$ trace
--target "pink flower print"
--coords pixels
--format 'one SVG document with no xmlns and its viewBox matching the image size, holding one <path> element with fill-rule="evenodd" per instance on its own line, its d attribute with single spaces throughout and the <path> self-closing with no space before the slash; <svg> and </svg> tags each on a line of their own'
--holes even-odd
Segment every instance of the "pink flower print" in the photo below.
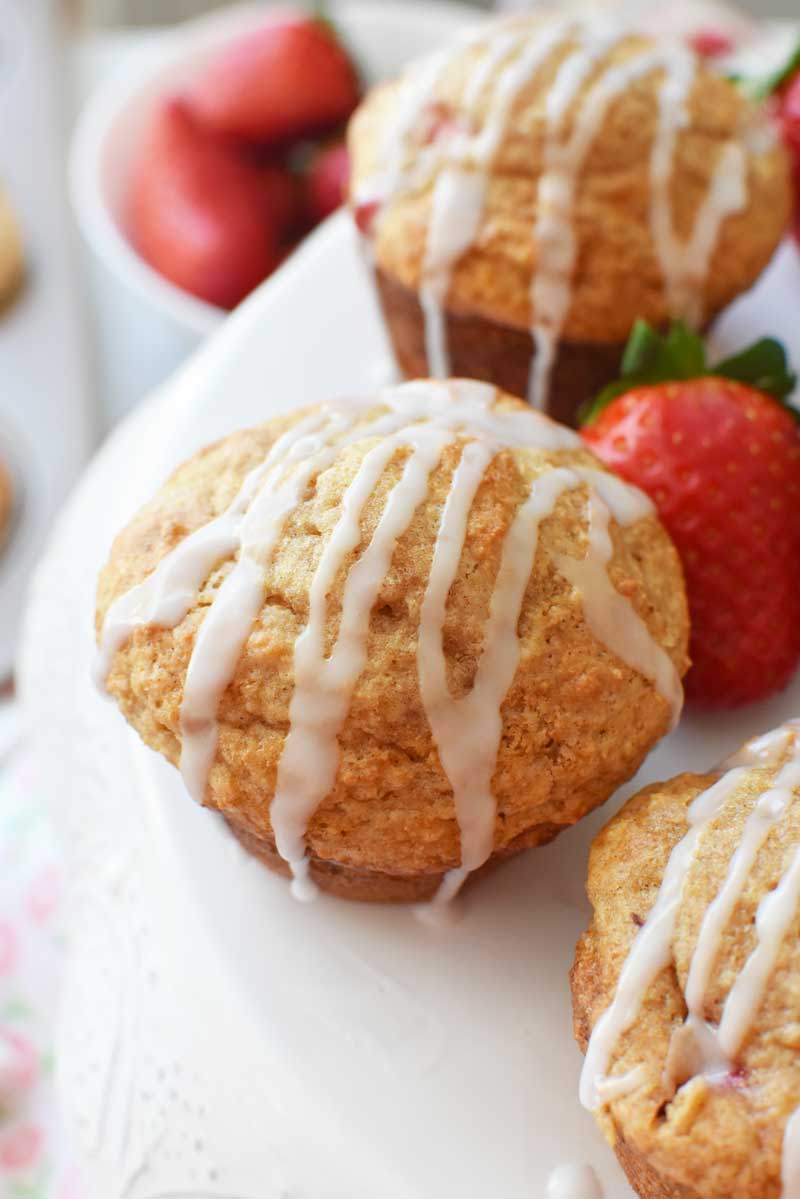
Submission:
<svg viewBox="0 0 800 1199">
<path fill-rule="evenodd" d="M 12 1098 L 31 1087 L 36 1079 L 38 1063 L 36 1050 L 28 1039 L 16 1031 L 8 1028 L 0 1027 L 0 1097 Z"/>
<path fill-rule="evenodd" d="M 10 922 L 0 919 L 0 978 L 9 975 L 16 965 L 19 955 L 17 937 L 15 931 Z"/>
<path fill-rule="evenodd" d="M 39 1128 L 31 1124 L 19 1124 L 4 1135 L 0 1135 L 0 1169 L 9 1172 L 14 1172 L 24 1170 L 33 1165 L 40 1153 L 43 1143 L 43 1134 Z"/>
<path fill-rule="evenodd" d="M 35 879 L 30 888 L 28 898 L 28 907 L 31 915 L 36 922 L 43 923 L 52 915 L 58 905 L 61 888 L 61 879 L 59 870 L 54 866 L 49 866 L 41 871 Z"/>
</svg>

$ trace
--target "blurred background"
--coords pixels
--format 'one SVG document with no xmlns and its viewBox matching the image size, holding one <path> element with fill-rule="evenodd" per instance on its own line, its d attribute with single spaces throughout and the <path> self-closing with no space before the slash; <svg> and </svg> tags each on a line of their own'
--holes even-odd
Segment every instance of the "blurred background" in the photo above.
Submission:
<svg viewBox="0 0 800 1199">
<path fill-rule="evenodd" d="M 232 3 L 236 0 L 86 0 L 83 9 L 86 20 L 95 25 L 139 25 L 181 20 L 218 7 L 223 3 Z M 797 0 L 776 0 L 767 4 L 760 0 L 748 0 L 743 6 L 757 15 L 792 16 L 798 13 Z M 491 0 L 472 0 L 477 6 L 492 7 Z M 512 2 L 505 7 L 522 7 Z M 382 0 L 373 0 L 378 4 Z"/>
</svg>

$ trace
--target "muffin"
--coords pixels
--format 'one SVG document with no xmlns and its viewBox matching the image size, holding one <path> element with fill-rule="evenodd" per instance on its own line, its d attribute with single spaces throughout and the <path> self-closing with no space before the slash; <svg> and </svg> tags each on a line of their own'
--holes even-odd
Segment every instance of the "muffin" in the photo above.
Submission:
<svg viewBox="0 0 800 1199">
<path fill-rule="evenodd" d="M 2 551 L 10 535 L 14 510 L 14 488 L 10 471 L 4 460 L 0 456 L 0 551 Z"/>
<path fill-rule="evenodd" d="M 16 217 L 2 189 L 0 189 L 0 309 L 10 302 L 20 286 L 24 271 L 24 262 L 22 244 Z"/>
<path fill-rule="evenodd" d="M 578 947 L 572 978 L 576 1036 L 586 1055 L 580 1098 L 593 1110 L 636 1192 L 645 1199 L 768 1199 L 795 1193 L 800 1179 L 800 797 L 800 722 L 793 722 L 749 744 L 736 759 L 708 775 L 685 774 L 648 788 L 631 799 L 596 839 L 590 856 L 588 890 L 595 917 Z"/>
<path fill-rule="evenodd" d="M 570 423 L 578 405 L 617 375 L 623 348 L 637 317 L 661 327 L 677 316 L 703 328 L 734 298 L 752 285 L 769 261 L 787 226 L 791 199 L 786 153 L 764 114 L 726 79 L 710 71 L 687 47 L 627 32 L 600 15 L 565 18 L 551 14 L 513 17 L 484 25 L 370 93 L 352 120 L 348 136 L 353 165 L 351 204 L 369 249 L 384 315 L 400 368 L 407 376 L 457 374 L 488 380 Z"/>
<path fill-rule="evenodd" d="M 687 608 L 675 549 L 644 496 L 603 469 L 575 434 L 487 384 L 464 381 L 410 383 L 372 396 L 306 409 L 233 435 L 187 461 L 118 537 L 99 581 L 97 613 L 103 681 L 143 740 L 180 767 L 191 795 L 222 814 L 245 846 L 271 866 L 292 871 L 298 896 L 311 893 L 310 883 L 351 898 L 385 900 L 448 899 L 473 870 L 550 839 L 606 799 L 677 719 L 687 658 Z"/>
</svg>

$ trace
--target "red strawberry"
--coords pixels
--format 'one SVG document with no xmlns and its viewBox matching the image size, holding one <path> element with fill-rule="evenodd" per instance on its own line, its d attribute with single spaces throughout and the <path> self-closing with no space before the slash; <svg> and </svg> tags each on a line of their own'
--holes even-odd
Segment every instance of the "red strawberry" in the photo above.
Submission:
<svg viewBox="0 0 800 1199">
<path fill-rule="evenodd" d="M 689 44 L 699 56 L 706 58 L 714 58 L 729 54 L 734 50 L 734 42 L 729 33 L 711 28 L 697 30 L 689 39 Z"/>
<path fill-rule="evenodd" d="M 796 152 L 800 152 L 800 73 L 797 73 L 788 83 L 780 98 L 780 121 L 784 139 Z"/>
<path fill-rule="evenodd" d="M 277 262 L 277 236 L 269 224 L 259 172 L 225 145 L 201 130 L 181 100 L 170 100 L 157 111 L 135 168 L 128 201 L 131 239 L 145 259 L 174 284 L 211 303 L 226 308 L 233 307 L 273 270 Z"/>
<path fill-rule="evenodd" d="M 312 18 L 291 16 L 279 18 L 248 34 L 234 40 L 220 52 L 190 90 L 188 98 L 199 120 L 216 133 L 262 144 L 274 145 L 326 132 L 346 120 L 359 100 L 359 82 L 352 63 L 327 22 Z"/>
<path fill-rule="evenodd" d="M 706 704 L 726 706 L 755 701 L 786 686 L 800 660 L 800 426 L 794 413 L 773 397 L 786 395 L 793 385 L 780 344 L 768 339 L 707 371 L 701 340 L 678 322 L 663 339 L 641 322 L 632 336 L 623 365 L 626 378 L 598 400 L 582 433 L 587 443 L 606 464 L 650 495 L 682 558 L 692 623 L 690 654 L 694 663 L 687 677 L 687 695 Z"/>
<path fill-rule="evenodd" d="M 323 147 L 316 153 L 311 161 L 306 178 L 306 204 L 309 217 L 313 224 L 317 224 L 331 214 L 343 204 L 347 196 L 350 168 L 350 162 L 347 147 L 341 141 Z"/>
<path fill-rule="evenodd" d="M 280 163 L 268 162 L 258 168 L 268 222 L 275 230 L 281 242 L 290 237 L 303 225 L 304 210 L 303 199 L 299 181 L 289 169 Z"/>
</svg>

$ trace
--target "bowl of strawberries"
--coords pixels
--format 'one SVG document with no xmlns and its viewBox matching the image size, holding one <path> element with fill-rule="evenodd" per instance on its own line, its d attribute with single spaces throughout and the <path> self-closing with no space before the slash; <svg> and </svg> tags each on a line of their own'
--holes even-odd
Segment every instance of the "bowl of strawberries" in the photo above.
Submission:
<svg viewBox="0 0 800 1199">
<path fill-rule="evenodd" d="M 349 174 L 343 132 L 366 84 L 397 71 L 408 59 L 444 40 L 475 14 L 463 6 L 360 2 L 327 5 L 324 17 L 316 9 L 267 4 L 240 5 L 189 22 L 161 36 L 159 49 L 100 86 L 83 111 L 74 136 L 70 166 L 72 199 L 78 222 L 104 273 L 125 293 L 126 313 L 116 325 L 150 321 L 150 345 L 159 344 L 162 374 L 223 321 L 225 314 L 274 274 L 304 238 L 341 205 Z M 139 345 L 149 343 L 146 329 L 131 333 Z"/>
</svg>

